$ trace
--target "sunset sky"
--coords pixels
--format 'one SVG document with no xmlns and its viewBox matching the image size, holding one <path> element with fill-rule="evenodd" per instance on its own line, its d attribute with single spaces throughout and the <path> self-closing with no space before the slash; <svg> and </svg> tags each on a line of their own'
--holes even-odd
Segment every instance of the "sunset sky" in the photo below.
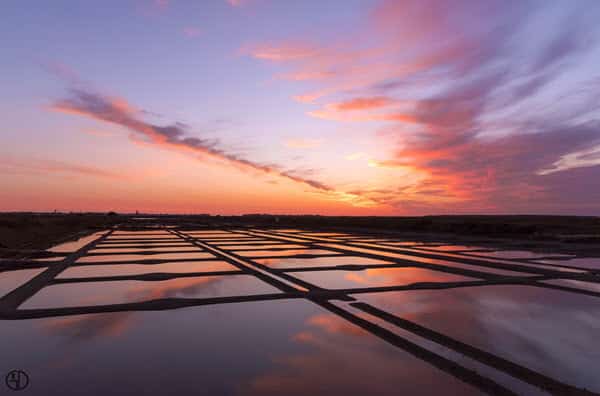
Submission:
<svg viewBox="0 0 600 396">
<path fill-rule="evenodd" d="M 4 1 L 0 7 L 0 46 L 2 55 L 0 81 L 0 211 L 98 211 L 235 214 L 248 213 L 314 213 L 336 215 L 411 215 L 465 213 L 528 213 L 600 215 L 600 1 L 452 0 L 327 1 L 249 0 L 160 0 L 60 1 Z"/>
</svg>

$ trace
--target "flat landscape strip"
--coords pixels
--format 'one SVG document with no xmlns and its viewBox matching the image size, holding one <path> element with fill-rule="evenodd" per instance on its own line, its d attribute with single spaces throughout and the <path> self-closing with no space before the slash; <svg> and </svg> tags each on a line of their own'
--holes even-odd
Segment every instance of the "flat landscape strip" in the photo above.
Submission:
<svg viewBox="0 0 600 396">
<path fill-rule="evenodd" d="M 357 251 L 340 247 L 335 247 L 324 245 L 318 245 L 319 249 L 330 250 L 336 253 L 333 257 L 345 255 L 356 256 L 386 261 L 408 267 L 415 267 L 428 269 L 465 276 L 482 279 L 493 279 L 502 278 L 505 276 L 496 274 L 479 271 L 475 269 L 471 270 L 438 264 L 433 264 L 410 260 L 391 257 L 375 252 L 371 253 Z M 283 258 L 280 256 L 268 257 L 266 258 Z M 289 259 L 289 256 L 284 257 Z M 259 257 L 264 259 L 265 257 Z"/>
<path fill-rule="evenodd" d="M 333 243 L 328 242 L 316 245 L 316 247 L 323 249 L 327 248 L 347 254 L 352 255 L 357 255 L 384 260 L 394 261 L 398 258 L 387 256 L 383 253 L 395 253 L 422 258 L 426 258 L 454 262 L 481 267 L 486 267 L 519 272 L 523 272 L 561 277 L 565 274 L 559 271 L 548 270 L 541 268 L 509 263 L 509 259 L 501 260 L 492 260 L 494 261 L 456 257 L 451 254 L 432 254 L 412 251 L 407 249 L 399 248 L 383 247 L 373 244 L 337 242 Z M 270 233 L 272 237 L 287 240 L 286 236 L 277 234 Z M 317 241 L 323 238 L 309 237 L 311 242 Z M 420 265 L 424 263 L 418 261 Z M 381 253 L 376 252 L 381 251 Z"/>
<path fill-rule="evenodd" d="M 353 245 L 351 243 L 346 250 L 344 247 L 335 248 L 328 243 L 323 245 L 317 245 L 319 248 L 332 250 L 351 255 L 382 260 L 392 261 L 398 263 L 413 263 L 412 266 L 426 268 L 446 272 L 451 272 L 467 276 L 476 277 L 484 279 L 502 279 L 506 276 L 492 274 L 482 273 L 478 275 L 469 270 L 450 267 L 445 267 L 439 264 L 428 264 L 418 261 L 413 261 L 386 256 L 385 254 L 378 254 L 376 250 L 381 250 L 385 252 L 396 253 L 395 249 L 387 250 L 387 249 L 356 247 L 364 251 L 352 250 Z M 437 254 L 431 258 L 482 267 L 486 267 L 514 271 L 516 267 L 520 267 L 524 271 L 532 267 L 523 267 L 518 264 L 510 265 L 510 259 L 496 260 L 501 262 L 499 263 L 495 261 L 467 260 L 463 261 L 450 254 Z M 534 268 L 532 272 L 544 277 L 539 280 L 556 279 L 571 279 L 594 283 L 600 283 L 600 280 L 596 277 L 596 273 L 592 271 L 573 273 Z M 600 293 L 588 290 L 565 286 L 545 284 L 535 282 L 536 278 L 532 277 L 529 284 L 533 286 L 549 288 L 596 297 L 600 297 Z M 277 240 L 287 240 L 287 237 L 277 234 L 271 236 Z M 515 281 L 527 278 L 519 278 L 515 277 Z M 367 253 L 363 250 L 372 251 L 372 253 Z M 333 245 L 344 245 L 339 243 Z"/>
<path fill-rule="evenodd" d="M 298 290 L 296 288 L 280 280 L 266 274 L 248 264 L 239 258 L 233 256 L 229 253 L 215 247 L 199 241 L 199 238 L 195 238 L 178 231 L 170 231 L 174 234 L 185 240 L 190 242 L 197 246 L 206 250 L 222 260 L 226 261 L 247 273 L 253 275 L 267 283 L 285 292 L 293 292 Z"/>
<path fill-rule="evenodd" d="M 180 248 L 179 240 L 198 249 L 186 251 L 158 252 L 142 251 L 142 255 L 208 252 L 216 257 L 203 259 L 154 259 L 78 263 L 74 262 L 84 256 L 113 255 L 88 252 L 94 248 L 115 248 L 120 244 L 107 242 L 110 231 L 58 262 L 29 262 L 20 260 L 12 263 L 11 269 L 21 266 L 36 265 L 49 268 L 0 300 L 0 314 L 2 319 L 23 319 L 110 312 L 167 310 L 193 306 L 246 302 L 304 298 L 381 339 L 429 363 L 464 382 L 470 384 L 487 393 L 511 395 L 515 393 L 491 379 L 410 341 L 337 305 L 332 304 L 330 300 L 355 301 L 353 295 L 405 290 L 458 288 L 508 284 L 518 284 L 570 291 L 581 290 L 562 286 L 542 284 L 537 281 L 552 279 L 574 279 L 598 283 L 592 274 L 572 274 L 556 271 L 528 271 L 538 275 L 507 276 L 472 270 L 385 256 L 387 251 L 407 253 L 412 250 L 368 243 L 300 235 L 296 233 L 291 237 L 268 231 L 241 230 L 227 234 L 222 238 L 188 234 L 182 231 L 168 229 L 168 233 L 174 237 L 160 240 L 178 241 L 171 244 Z M 199 298 L 168 298 L 131 303 L 42 309 L 17 309 L 20 305 L 46 285 L 59 284 L 130 280 L 147 281 L 160 281 L 185 277 L 230 276 L 243 274 L 251 275 L 277 288 L 283 292 L 259 295 Z M 294 272 L 335 270 L 352 271 L 388 267 L 394 268 L 418 267 L 472 277 L 479 280 L 456 282 L 417 282 L 406 285 L 337 289 L 325 289 L 293 276 Z M 439 344 L 463 354 L 523 381 L 556 394 L 588 395 L 593 394 L 544 376 L 534 371 L 385 312 L 362 302 L 353 302 L 350 306 Z M 158 273 L 78 278 L 54 278 L 69 266 L 129 264 L 156 264 L 181 261 L 216 261 L 227 261 L 239 270 L 185 273 Z M 389 262 L 389 264 L 320 266 L 277 269 L 266 266 L 253 260 L 271 258 L 281 259 L 296 258 L 343 257 L 343 255 L 373 258 Z M 282 241 L 300 244 L 306 248 L 316 248 L 331 251 L 331 254 L 299 254 L 253 257 L 241 256 L 235 252 L 258 250 L 299 250 L 292 248 L 256 248 L 227 250 L 227 246 L 218 246 L 224 239 L 228 242 L 246 240 L 242 235 L 250 235 L 249 241 L 263 244 Z M 431 258 L 463 263 L 463 257 L 436 251 Z M 152 238 L 131 238 L 140 249 L 154 248 Z M 512 260 L 500 262 L 505 269 L 513 271 Z M 352 250 L 357 247 L 363 249 L 367 244 L 374 253 Z M 259 242 L 251 238 L 258 232 L 263 240 Z M 494 266 L 497 262 L 491 261 L 492 265 L 481 265 L 477 259 L 479 267 Z M 2 261 L 0 269 L 9 267 Z M 123 254 L 140 254 L 135 252 L 123 252 Z M 600 297 L 600 293 L 588 291 L 593 294 Z"/>
</svg>

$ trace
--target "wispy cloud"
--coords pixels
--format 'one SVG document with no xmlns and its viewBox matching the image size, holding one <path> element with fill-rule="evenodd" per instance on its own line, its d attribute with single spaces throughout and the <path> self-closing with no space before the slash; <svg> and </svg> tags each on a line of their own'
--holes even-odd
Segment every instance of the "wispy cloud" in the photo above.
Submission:
<svg viewBox="0 0 600 396">
<path fill-rule="evenodd" d="M 390 98 L 383 96 L 377 96 L 375 97 L 361 97 L 355 98 L 345 101 L 339 103 L 335 103 L 331 105 L 334 108 L 339 111 L 346 111 L 361 110 L 378 108 L 383 107 L 389 105 L 394 102 Z"/>
<path fill-rule="evenodd" d="M 273 174 L 306 185 L 319 190 L 328 191 L 334 190 L 329 186 L 316 180 L 303 178 L 276 166 L 252 161 L 229 152 L 220 147 L 220 142 L 190 135 L 185 124 L 177 123 L 165 126 L 154 125 L 143 120 L 139 117 L 139 111 L 125 100 L 117 98 L 110 98 L 80 89 L 72 89 L 70 97 L 56 102 L 51 107 L 56 111 L 88 117 L 104 122 L 121 126 L 126 128 L 135 134 L 134 137 L 148 143 L 197 155 L 199 158 L 208 157 L 228 163 L 241 169 L 257 171 L 267 174 Z"/>
<path fill-rule="evenodd" d="M 301 103 L 312 103 L 317 99 L 322 96 L 322 94 L 318 92 L 314 93 L 304 94 L 293 96 L 293 99 Z"/>
<path fill-rule="evenodd" d="M 560 159 L 555 162 L 549 167 L 539 170 L 537 175 L 546 175 L 571 169 L 585 167 L 590 167 L 600 165 L 600 140 L 598 141 L 599 145 L 590 149 L 584 149 L 580 151 L 570 152 L 561 156 Z"/>
</svg>

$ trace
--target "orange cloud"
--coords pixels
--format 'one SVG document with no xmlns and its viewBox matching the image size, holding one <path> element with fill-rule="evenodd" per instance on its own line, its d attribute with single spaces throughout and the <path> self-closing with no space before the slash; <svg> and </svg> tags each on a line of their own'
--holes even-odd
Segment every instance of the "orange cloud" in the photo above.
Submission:
<svg viewBox="0 0 600 396">
<path fill-rule="evenodd" d="M 386 106 L 394 102 L 390 98 L 382 96 L 375 97 L 361 97 L 338 103 L 332 104 L 332 107 L 339 111 L 361 110 L 377 108 Z"/>
<path fill-rule="evenodd" d="M 314 110 L 307 113 L 311 116 L 324 119 L 346 122 L 350 121 L 354 122 L 361 121 L 385 121 L 400 122 L 416 124 L 420 122 L 418 118 L 408 110 L 418 104 L 418 102 L 410 101 L 399 101 L 383 96 L 378 96 L 374 97 L 360 97 L 341 102 L 336 102 L 325 104 L 323 108 L 318 110 Z M 381 112 L 376 111 L 382 108 L 392 106 L 397 108 L 391 111 Z M 401 108 L 408 109 L 404 111 L 399 110 Z"/>
<path fill-rule="evenodd" d="M 310 93 L 298 95 L 293 96 L 293 99 L 301 103 L 312 103 L 317 99 L 323 95 L 325 94 L 320 92 L 316 92 L 314 93 Z"/>
<path fill-rule="evenodd" d="M 376 113 L 366 112 L 368 113 L 361 112 L 359 113 L 343 111 L 338 111 L 333 105 L 326 105 L 324 109 L 316 110 L 307 112 L 307 114 L 313 117 L 323 119 L 344 122 L 355 122 L 378 121 L 400 122 L 414 124 L 418 123 L 418 119 L 411 115 L 400 113 Z"/>
</svg>

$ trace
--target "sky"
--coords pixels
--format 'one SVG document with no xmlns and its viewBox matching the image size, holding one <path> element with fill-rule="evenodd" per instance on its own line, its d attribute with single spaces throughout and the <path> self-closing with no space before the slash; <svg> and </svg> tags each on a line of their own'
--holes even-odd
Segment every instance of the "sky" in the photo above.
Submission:
<svg viewBox="0 0 600 396">
<path fill-rule="evenodd" d="M 0 211 L 96 211 L 233 214 L 254 213 L 348 215 L 501 214 L 557 214 L 600 215 L 600 15 L 600 0 L 342 0 L 338 1 L 238 0 L 146 0 L 34 2 L 9 0 L 0 4 L 0 120 Z"/>
</svg>

